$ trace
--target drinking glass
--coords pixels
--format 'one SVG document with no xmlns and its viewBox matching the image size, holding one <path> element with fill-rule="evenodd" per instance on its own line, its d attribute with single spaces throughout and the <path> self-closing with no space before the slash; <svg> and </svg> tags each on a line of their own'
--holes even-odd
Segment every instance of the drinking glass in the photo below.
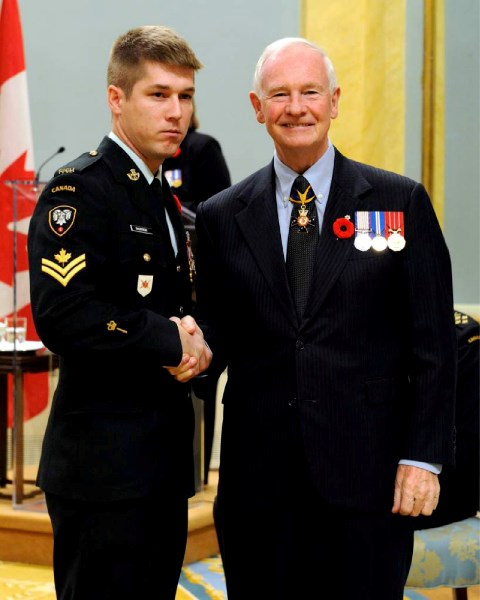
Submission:
<svg viewBox="0 0 480 600">
<path fill-rule="evenodd" d="M 6 341 L 10 343 L 22 344 L 26 339 L 26 335 L 27 321 L 26 317 L 15 316 L 11 317 L 6 317 Z"/>
</svg>

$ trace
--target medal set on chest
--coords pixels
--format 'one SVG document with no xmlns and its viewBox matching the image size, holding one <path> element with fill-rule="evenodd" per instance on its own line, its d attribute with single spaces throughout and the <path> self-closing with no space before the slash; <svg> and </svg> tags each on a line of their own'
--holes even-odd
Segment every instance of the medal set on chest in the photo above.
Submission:
<svg viewBox="0 0 480 600">
<path fill-rule="evenodd" d="M 355 238 L 354 242 L 355 248 L 363 252 L 367 251 L 371 249 L 378 252 L 384 251 L 388 248 L 395 252 L 403 250 L 406 244 L 404 232 L 404 216 L 402 211 L 359 211 L 355 213 Z"/>
</svg>

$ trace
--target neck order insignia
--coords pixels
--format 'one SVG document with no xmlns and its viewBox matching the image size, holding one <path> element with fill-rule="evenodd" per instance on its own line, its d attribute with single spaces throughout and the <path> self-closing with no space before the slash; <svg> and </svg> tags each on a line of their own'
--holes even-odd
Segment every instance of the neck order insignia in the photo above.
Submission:
<svg viewBox="0 0 480 600">
<path fill-rule="evenodd" d="M 295 190 L 298 199 L 294 198 L 290 195 L 289 200 L 296 205 L 300 205 L 298 208 L 294 207 L 292 213 L 290 227 L 296 227 L 303 232 L 308 232 L 308 229 L 316 227 L 316 220 L 315 211 L 309 209 L 312 207 L 308 206 L 315 198 L 315 196 L 309 185 L 305 191 Z"/>
</svg>

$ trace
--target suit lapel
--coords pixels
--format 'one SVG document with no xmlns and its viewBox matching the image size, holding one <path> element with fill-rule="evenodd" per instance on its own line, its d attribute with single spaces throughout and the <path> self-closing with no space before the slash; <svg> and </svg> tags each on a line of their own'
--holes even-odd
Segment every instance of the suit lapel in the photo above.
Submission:
<svg viewBox="0 0 480 600">
<path fill-rule="evenodd" d="M 307 323 L 320 309 L 325 299 L 342 272 L 353 249 L 354 237 L 343 239 L 337 238 L 333 231 L 333 223 L 338 218 L 349 216 L 353 223 L 355 211 L 358 210 L 359 197 L 372 187 L 355 168 L 354 163 L 344 157 L 336 150 L 335 163 L 331 187 L 323 221 L 322 229 L 316 254 L 316 258 L 308 305 L 303 318 L 303 325 Z"/>
<path fill-rule="evenodd" d="M 245 204 L 245 208 L 236 214 L 236 220 L 239 228 L 274 296 L 281 306 L 289 320 L 298 326 L 295 308 L 288 284 L 275 199 L 273 161 L 270 165 L 261 170 L 253 192 L 247 197 L 240 196 L 240 200 Z"/>
<path fill-rule="evenodd" d="M 347 239 L 337 239 L 333 231 L 333 224 L 336 219 L 348 215 L 353 220 L 361 196 L 370 190 L 371 186 L 355 167 L 354 162 L 344 157 L 336 150 L 335 163 L 331 187 L 322 226 L 322 230 L 317 250 L 308 306 L 303 317 L 301 327 L 307 326 L 309 321 L 321 308 L 322 304 L 340 275 L 353 248 L 354 236 Z M 255 186 L 248 196 L 241 195 L 239 199 L 246 207 L 235 215 L 237 223 L 261 271 L 277 301 L 288 318 L 295 326 L 299 326 L 294 303 L 288 283 L 279 227 L 275 196 L 273 162 L 259 172 Z"/>
</svg>

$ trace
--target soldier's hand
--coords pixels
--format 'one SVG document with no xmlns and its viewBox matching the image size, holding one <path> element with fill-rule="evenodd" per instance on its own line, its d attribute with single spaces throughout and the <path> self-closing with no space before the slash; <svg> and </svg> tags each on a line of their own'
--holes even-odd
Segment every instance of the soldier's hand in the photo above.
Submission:
<svg viewBox="0 0 480 600">
<path fill-rule="evenodd" d="M 177 316 L 170 319 L 175 322 L 179 328 L 179 332 L 183 353 L 181 361 L 176 367 L 166 367 L 172 376 L 180 382 L 186 382 L 206 370 L 210 364 L 212 357 L 212 353 L 204 339 L 203 333 L 193 317 L 188 315 L 180 320 Z"/>
</svg>

